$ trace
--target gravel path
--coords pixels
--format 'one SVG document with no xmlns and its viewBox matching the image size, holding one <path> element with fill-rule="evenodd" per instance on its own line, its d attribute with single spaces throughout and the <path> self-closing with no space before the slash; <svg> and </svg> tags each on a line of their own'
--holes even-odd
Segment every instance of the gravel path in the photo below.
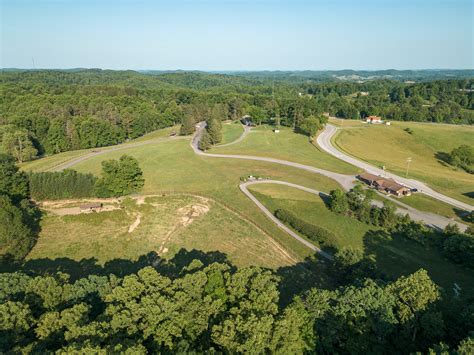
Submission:
<svg viewBox="0 0 474 355">
<path fill-rule="evenodd" d="M 326 152 L 348 163 L 363 169 L 372 174 L 385 176 L 393 179 L 400 183 L 413 188 L 417 188 L 419 192 L 463 210 L 472 211 L 474 207 L 468 204 L 442 194 L 433 190 L 423 183 L 416 180 L 404 178 L 392 173 L 387 172 L 370 164 L 357 159 L 342 152 L 332 145 L 331 139 L 339 128 L 329 124 L 328 123 L 322 133 L 318 136 L 317 141 L 318 145 Z"/>
<path fill-rule="evenodd" d="M 202 151 L 198 148 L 198 143 L 205 127 L 205 123 L 199 123 L 196 132 L 191 142 L 191 146 L 195 153 L 202 156 L 218 158 L 254 160 L 275 163 L 293 167 L 315 173 L 320 174 L 335 180 L 347 190 L 351 189 L 354 185 L 355 176 L 351 175 L 345 175 L 336 173 L 306 165 L 301 164 L 278 159 L 264 157 L 240 155 L 207 153 Z M 413 220 L 422 222 L 431 227 L 438 229 L 444 229 L 448 224 L 453 223 L 458 225 L 461 230 L 465 230 L 468 226 L 449 218 L 432 213 L 420 211 L 396 200 L 392 198 L 388 199 L 398 205 L 397 212 L 404 215 L 408 214 Z M 287 182 L 279 181 L 278 183 L 294 187 L 312 193 L 317 191 L 315 190 Z M 263 205 L 256 203 L 256 199 L 254 198 L 251 200 L 268 216 L 266 209 L 262 209 Z M 383 202 L 378 201 L 374 201 L 374 205 L 381 207 Z M 256 183 L 263 183 L 275 180 L 264 180 L 265 181 Z M 271 219 L 275 221 L 273 214 Z M 317 194 L 321 194 L 318 190 Z"/>
<path fill-rule="evenodd" d="M 292 237 L 327 259 L 332 260 L 332 256 L 318 248 L 310 242 L 300 236 L 274 216 L 256 197 L 254 197 L 248 189 L 249 186 L 259 184 L 275 184 L 287 186 L 294 188 L 316 195 L 323 197 L 328 197 L 328 194 L 317 190 L 285 181 L 273 180 L 257 180 L 255 181 L 249 181 L 239 185 L 240 190 L 271 220 L 280 228 Z M 405 207 L 397 207 L 397 213 L 404 215 L 407 214 L 414 220 L 423 222 L 429 226 L 438 229 L 442 229 L 450 223 L 454 223 L 448 218 L 429 213 L 421 212 L 409 206 L 405 205 Z M 374 201 L 371 203 L 375 206 L 382 207 L 383 203 L 379 201 Z M 455 222 L 462 229 L 468 228 L 467 226 L 459 222 Z"/>
<path fill-rule="evenodd" d="M 319 174 L 330 178 L 336 181 L 347 190 L 351 189 L 354 185 L 355 176 L 336 173 L 306 165 L 278 159 L 264 157 L 241 155 L 208 153 L 201 151 L 198 147 L 198 143 L 205 127 L 205 123 L 198 123 L 196 132 L 191 141 L 191 146 L 194 152 L 198 155 L 206 157 L 229 159 L 234 159 L 253 160 L 274 163 L 292 167 Z M 268 183 L 284 185 L 295 188 L 320 196 L 328 195 L 317 190 L 288 182 L 273 180 L 262 180 L 260 181 L 253 181 L 244 183 L 239 186 L 241 190 L 251 201 L 255 203 L 260 210 L 280 228 L 298 241 L 322 256 L 328 259 L 332 259 L 331 255 L 323 251 L 310 242 L 298 235 L 280 221 L 260 202 L 250 193 L 247 187 L 254 184 L 261 184 Z M 93 152 L 60 164 L 49 170 L 58 171 L 66 169 L 95 156 L 114 151 L 123 150 L 135 147 L 140 146 L 182 139 L 187 139 L 187 137 L 166 137 L 146 141 L 117 146 Z M 466 225 L 438 215 L 420 211 L 396 201 L 392 201 L 404 207 L 397 207 L 398 212 L 404 214 L 408 213 L 412 219 L 422 221 L 428 225 L 437 228 L 443 228 L 450 223 L 455 223 L 459 225 L 462 230 L 468 227 Z M 318 142 L 323 150 L 327 151 L 324 146 L 320 144 L 321 135 L 326 142 L 335 132 L 335 126 L 327 125 L 333 128 L 326 129 L 318 138 Z M 242 141 L 250 131 L 250 127 L 245 127 L 241 137 L 234 141 L 223 146 L 235 144 Z M 344 155 L 337 150 L 333 155 L 339 158 Z M 381 205 L 380 201 L 374 201 L 374 205 Z M 356 164 L 352 164 L 355 165 L 364 168 Z M 367 164 L 372 169 L 373 167 Z M 371 172 L 374 170 L 367 170 Z"/>
</svg>

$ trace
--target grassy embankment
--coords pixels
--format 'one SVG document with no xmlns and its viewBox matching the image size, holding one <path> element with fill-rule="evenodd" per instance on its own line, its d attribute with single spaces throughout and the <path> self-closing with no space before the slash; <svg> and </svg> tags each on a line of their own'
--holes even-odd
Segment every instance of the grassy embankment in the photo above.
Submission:
<svg viewBox="0 0 474 355">
<path fill-rule="evenodd" d="M 313 166 L 344 174 L 356 174 L 360 170 L 322 151 L 317 147 L 310 143 L 307 136 L 300 134 L 295 134 L 292 129 L 283 126 L 278 134 L 272 131 L 273 126 L 263 125 L 253 129 L 243 141 L 231 146 L 222 148 L 216 147 L 210 151 L 214 153 L 252 155 L 266 157 L 276 158 Z"/>
<path fill-rule="evenodd" d="M 401 238 L 393 238 L 374 227 L 360 222 L 352 218 L 335 214 L 328 210 L 320 197 L 287 186 L 264 184 L 266 185 L 254 185 L 249 188 L 255 196 L 272 212 L 279 208 L 288 209 L 304 221 L 324 227 L 337 235 L 336 245 L 342 247 L 344 245 L 363 250 L 365 254 L 375 255 L 378 268 L 389 276 L 394 278 L 412 273 L 421 268 L 426 269 L 435 282 L 444 287 L 448 293 L 452 294 L 453 283 L 458 283 L 464 291 L 470 295 L 474 295 L 474 286 L 472 282 L 472 271 L 454 264 L 446 259 L 434 248 L 426 246 L 422 246 L 417 243 Z"/>
<path fill-rule="evenodd" d="M 443 157 L 454 148 L 462 144 L 472 144 L 472 137 L 474 137 L 474 127 L 462 126 L 398 122 L 392 122 L 392 126 L 378 125 L 368 125 L 363 127 L 344 130 L 340 130 L 334 139 L 334 143 L 345 152 L 379 167 L 385 166 L 387 170 L 406 177 L 407 157 L 412 159 L 408 176 L 424 182 L 434 189 L 440 192 L 462 201 L 473 204 L 474 176 L 462 170 L 451 166 L 443 161 Z M 433 207 L 433 203 L 420 197 L 406 200 L 407 204 L 413 203 L 414 207 L 421 207 L 429 211 L 435 212 L 446 207 Z M 448 215 L 454 215 L 454 211 L 450 211 Z M 412 133 L 405 131 L 408 127 Z"/>
</svg>

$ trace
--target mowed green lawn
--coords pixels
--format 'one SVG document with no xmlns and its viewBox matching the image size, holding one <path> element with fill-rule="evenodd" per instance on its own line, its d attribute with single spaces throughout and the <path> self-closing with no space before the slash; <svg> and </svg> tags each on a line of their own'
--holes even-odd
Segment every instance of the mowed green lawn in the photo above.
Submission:
<svg viewBox="0 0 474 355">
<path fill-rule="evenodd" d="M 94 151 L 105 151 L 112 148 L 110 147 L 99 147 L 93 148 L 79 150 L 69 151 L 47 156 L 31 161 L 20 164 L 20 168 L 25 171 L 34 171 L 32 172 L 46 171 L 54 168 L 57 166 L 84 155 L 86 155 Z M 173 133 L 179 133 L 179 125 L 158 130 L 155 131 L 138 138 L 122 144 L 119 146 L 125 146 L 130 144 L 169 137 Z"/>
<path fill-rule="evenodd" d="M 333 125 L 340 127 L 360 127 L 364 126 L 365 123 L 361 120 L 342 119 L 336 118 L 329 118 L 328 122 Z"/>
<path fill-rule="evenodd" d="M 281 159 L 309 165 L 345 174 L 355 174 L 360 171 L 357 168 L 350 165 L 325 153 L 310 142 L 308 137 L 304 135 L 294 133 L 292 129 L 283 126 L 278 134 L 272 131 L 272 126 L 263 125 L 258 127 L 253 128 L 243 141 L 231 146 L 221 148 L 217 146 L 211 150 L 212 153 L 227 154 L 234 154 L 251 155 Z"/>
<path fill-rule="evenodd" d="M 352 218 L 338 215 L 329 211 L 320 197 L 291 187 L 273 184 L 254 185 L 249 188 L 254 195 L 272 212 L 279 208 L 287 209 L 291 211 L 304 221 L 324 227 L 338 236 L 334 242 L 340 247 L 346 245 L 363 250 L 366 255 L 375 255 L 378 268 L 389 276 L 395 278 L 412 273 L 421 268 L 426 269 L 435 282 L 444 287 L 449 294 L 453 294 L 452 287 L 456 281 L 466 294 L 474 295 L 474 285 L 472 281 L 472 271 L 454 264 L 446 259 L 434 248 L 422 246 L 417 243 L 401 238 L 393 238 L 377 228 L 360 222 Z"/>
<path fill-rule="evenodd" d="M 432 198 L 426 195 L 417 193 L 399 200 L 401 202 L 408 205 L 421 211 L 425 211 L 433 213 L 453 219 L 462 222 L 466 224 L 471 224 L 461 218 L 468 213 L 465 211 L 459 210 L 452 206 Z"/>
<path fill-rule="evenodd" d="M 197 194 L 207 196 L 221 203 L 230 209 L 237 212 L 241 217 L 258 226 L 275 239 L 279 243 L 297 260 L 301 260 L 312 254 L 311 250 L 294 240 L 268 220 L 262 212 L 255 207 L 253 203 L 242 194 L 238 187 L 241 176 L 252 175 L 267 176 L 273 179 L 288 181 L 325 191 L 329 191 L 339 186 L 336 182 L 323 176 L 298 169 L 276 164 L 252 161 L 203 157 L 195 155 L 190 146 L 190 139 L 176 140 L 128 148 L 120 151 L 112 151 L 92 157 L 72 167 L 80 172 L 90 172 L 99 176 L 101 172 L 101 161 L 108 159 L 116 159 L 125 153 L 137 158 L 144 172 L 145 179 L 144 194 L 153 194 L 165 192 Z M 227 224 L 214 225 L 215 230 L 225 233 Z"/>
<path fill-rule="evenodd" d="M 242 124 L 238 121 L 233 122 L 231 121 L 226 121 L 222 123 L 222 132 L 223 136 L 222 140 L 220 144 L 225 144 L 230 143 L 234 141 L 240 137 L 244 131 Z"/>
<path fill-rule="evenodd" d="M 238 266 L 257 265 L 272 268 L 293 264 L 297 261 L 269 236 L 243 218 L 210 199 L 187 195 L 167 195 L 146 198 L 140 205 L 131 199 L 122 204 L 121 209 L 106 212 L 61 216 L 50 213 L 42 221 L 42 229 L 37 243 L 28 256 L 28 260 L 47 258 L 67 258 L 78 261 L 94 257 L 100 265 L 115 259 L 137 260 L 141 256 L 154 251 L 161 258 L 168 259 L 173 257 L 183 248 L 189 251 L 194 249 L 206 252 L 220 252 L 226 254 L 231 262 Z M 221 229 L 215 226 L 225 226 L 225 232 Z"/>
<path fill-rule="evenodd" d="M 392 122 L 392 126 L 380 125 L 367 125 L 361 128 L 342 129 L 337 134 L 334 140 L 337 146 L 347 153 L 380 167 L 385 166 L 387 170 L 405 177 L 407 165 L 407 157 L 412 159 L 409 170 L 409 177 L 417 179 L 426 183 L 434 189 L 440 192 L 467 203 L 474 204 L 474 176 L 451 166 L 439 159 L 440 155 L 445 154 L 462 144 L 474 145 L 474 127 L 437 124 L 409 123 L 401 122 Z M 406 133 L 405 128 L 410 128 L 413 132 L 412 134 Z"/>
</svg>

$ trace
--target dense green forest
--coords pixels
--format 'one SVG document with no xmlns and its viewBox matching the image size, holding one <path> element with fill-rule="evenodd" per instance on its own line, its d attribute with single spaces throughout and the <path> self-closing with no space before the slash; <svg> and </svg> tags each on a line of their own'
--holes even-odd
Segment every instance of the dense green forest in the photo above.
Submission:
<svg viewBox="0 0 474 355">
<path fill-rule="evenodd" d="M 1 352 L 47 353 L 56 351 L 82 353 L 193 353 L 212 352 L 261 354 L 266 353 L 298 354 L 306 352 L 363 354 L 424 352 L 448 354 L 449 349 L 458 354 L 472 354 L 474 339 L 468 331 L 473 328 L 473 302 L 463 303 L 447 297 L 423 270 L 390 282 L 368 279 L 360 280 L 334 290 L 326 290 L 312 287 L 293 299 L 285 302 L 281 289 L 298 271 L 299 265 L 278 275 L 273 272 L 255 267 L 237 269 L 226 261 L 224 255 L 204 254 L 188 263 L 183 262 L 194 254 L 184 252 L 168 262 L 162 262 L 158 268 L 146 267 L 130 273 L 114 274 L 111 270 L 124 270 L 119 261 L 112 261 L 97 273 L 74 279 L 64 272 L 47 275 L 29 274 L 21 271 L 0 274 L 0 348 Z"/>
<path fill-rule="evenodd" d="M 13 156 L 20 162 L 33 159 L 38 156 L 71 150 L 111 145 L 135 138 L 154 130 L 184 122 L 198 122 L 219 115 L 220 119 L 237 119 L 246 114 L 254 115 L 259 122 L 270 121 L 278 117 L 282 125 L 304 129 L 305 118 L 327 112 L 332 115 L 345 118 L 358 119 L 371 115 L 379 115 L 387 119 L 470 124 L 474 123 L 474 80 L 462 70 L 459 75 L 460 79 L 438 80 L 405 83 L 398 80 L 380 79 L 352 81 L 328 79 L 324 81 L 304 80 L 292 81 L 293 75 L 281 73 L 272 79 L 271 75 L 257 75 L 241 73 L 232 75 L 195 72 L 179 72 L 146 74 L 132 71 L 78 70 L 74 71 L 2 71 L 0 75 L 1 100 L 0 117 L 0 145 L 2 150 Z"/>
</svg>

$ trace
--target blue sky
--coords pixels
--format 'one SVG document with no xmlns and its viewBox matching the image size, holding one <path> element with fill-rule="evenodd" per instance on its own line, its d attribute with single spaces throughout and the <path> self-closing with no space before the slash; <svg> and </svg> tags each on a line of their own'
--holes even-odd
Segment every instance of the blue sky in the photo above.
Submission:
<svg viewBox="0 0 474 355">
<path fill-rule="evenodd" d="M 32 68 L 34 57 L 35 68 L 62 68 L 87 67 L 120 69 L 278 70 L 371 69 L 474 68 L 473 27 L 474 17 L 472 0 L 326 0 L 322 1 L 280 0 L 154 0 L 1 0 L 1 67 Z"/>
</svg>

